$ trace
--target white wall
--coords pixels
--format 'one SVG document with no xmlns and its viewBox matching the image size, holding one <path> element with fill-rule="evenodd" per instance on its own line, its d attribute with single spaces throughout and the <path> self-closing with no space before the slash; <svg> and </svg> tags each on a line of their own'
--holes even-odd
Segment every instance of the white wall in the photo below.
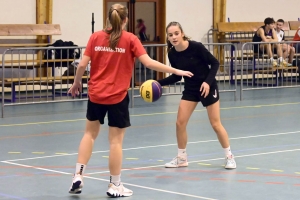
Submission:
<svg viewBox="0 0 300 200">
<path fill-rule="evenodd" d="M 53 0 L 53 24 L 61 24 L 62 35 L 58 36 L 54 36 L 53 39 L 60 39 L 70 41 L 72 41 L 76 44 L 82 46 L 86 46 L 88 39 L 92 32 L 92 13 L 94 13 L 94 20 L 95 22 L 94 27 L 95 31 L 103 29 L 103 0 Z"/>
<path fill-rule="evenodd" d="M 269 17 L 273 17 L 275 21 L 280 18 L 284 19 L 286 21 L 297 21 L 300 16 L 300 0 L 278 0 L 274 1 L 268 0 L 227 0 L 226 16 L 226 22 L 229 16 L 231 22 L 251 22 L 249 21 L 257 22 L 264 21 L 265 18 Z"/>
<path fill-rule="evenodd" d="M 166 0 L 166 20 L 167 24 L 172 21 L 176 21 L 181 24 L 186 35 L 191 37 L 192 39 L 197 41 L 206 42 L 206 37 L 207 31 L 211 28 L 213 21 L 213 4 L 211 0 Z"/>
<path fill-rule="evenodd" d="M 36 23 L 36 0 L 26 0 L 26 3 L 24 3 L 24 0 L 0 0 L 0 14 L 1 24 L 24 24 L 28 23 L 29 24 Z"/>
<path fill-rule="evenodd" d="M 81 46 L 85 46 L 91 33 L 91 28 L 92 14 L 94 11 L 95 19 L 95 31 L 103 29 L 103 0 L 53 0 L 53 23 L 57 23 L 61 25 L 62 35 L 52 37 L 56 39 L 70 40 Z M 206 42 L 206 37 L 207 31 L 211 28 L 213 17 L 213 4 L 211 0 L 166 0 L 166 20 L 168 24 L 171 21 L 177 21 L 181 23 L 186 34 L 187 35 L 198 41 Z M 267 17 L 274 17 L 274 19 L 282 18 L 287 21 L 292 20 L 297 20 L 300 15 L 299 9 L 300 4 L 299 0 L 279 0 L 275 1 L 265 0 L 227 0 L 227 7 L 226 15 L 232 22 L 249 21 L 262 21 Z M 0 0 L 0 15 L 1 23 L 36 23 L 36 0 Z"/>
</svg>

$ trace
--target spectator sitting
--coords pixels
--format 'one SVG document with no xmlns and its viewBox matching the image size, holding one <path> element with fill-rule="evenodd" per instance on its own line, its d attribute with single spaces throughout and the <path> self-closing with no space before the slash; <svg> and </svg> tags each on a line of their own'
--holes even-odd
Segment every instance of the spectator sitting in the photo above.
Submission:
<svg viewBox="0 0 300 200">
<path fill-rule="evenodd" d="M 300 26 L 297 30 L 293 39 L 293 41 L 297 41 L 300 42 Z M 295 44 L 294 45 L 297 53 L 300 53 L 300 43 L 297 43 Z"/>
<path fill-rule="evenodd" d="M 286 59 L 289 54 L 288 66 L 289 66 L 293 65 L 289 63 L 292 63 L 295 52 L 295 48 L 289 45 L 285 44 L 280 44 L 283 52 L 283 59 Z M 282 19 L 278 19 L 276 23 L 276 27 L 275 29 L 277 34 L 278 42 L 284 42 L 285 40 L 285 33 L 283 29 L 282 29 L 284 24 L 284 20 Z"/>
<path fill-rule="evenodd" d="M 254 44 L 254 53 L 259 53 L 263 54 L 266 51 L 268 55 L 273 66 L 274 67 L 278 66 L 279 61 L 280 65 L 282 65 L 286 66 L 287 62 L 283 60 L 281 47 L 279 43 L 276 43 L 272 44 L 267 42 L 278 42 L 278 40 L 276 32 L 274 28 L 275 26 L 275 22 L 273 18 L 267 18 L 263 21 L 265 25 L 260 27 L 255 33 L 252 40 L 254 42 L 265 42 L 261 44 Z M 277 50 L 278 62 L 275 60 L 274 61 L 273 54 L 273 49 L 275 54 Z"/>
</svg>

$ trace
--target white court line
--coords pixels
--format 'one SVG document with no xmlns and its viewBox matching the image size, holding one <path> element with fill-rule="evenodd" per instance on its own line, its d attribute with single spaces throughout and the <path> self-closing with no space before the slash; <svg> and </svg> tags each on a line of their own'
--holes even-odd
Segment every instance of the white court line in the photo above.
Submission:
<svg viewBox="0 0 300 200">
<path fill-rule="evenodd" d="M 199 199 L 210 200 L 217 200 L 215 199 L 199 196 L 193 195 L 183 193 L 175 192 L 167 190 L 165 190 L 149 187 L 138 185 L 127 183 L 123 182 L 124 185 L 127 185 L 140 188 L 145 189 L 156 191 L 173 194 L 184 196 L 191 197 Z M 15 163 L 10 162 L 6 161 L 0 161 L 7 164 L 9 164 L 23 167 L 36 169 L 44 171 L 54 172 L 56 173 L 68 175 L 72 175 L 72 173 L 69 173 L 60 171 L 52 170 L 44 168 L 36 167 L 28 165 L 26 165 Z M 102 181 L 108 182 L 108 180 L 107 179 L 95 178 L 97 177 L 82 176 L 85 178 Z"/>
<path fill-rule="evenodd" d="M 254 156 L 264 155 L 280 153 L 291 152 L 296 151 L 300 151 L 300 149 L 294 149 L 290 150 L 277 151 L 262 153 L 252 154 L 236 156 L 233 157 L 237 158 L 240 158 Z M 126 169 L 122 169 L 121 171 L 125 171 L 136 170 L 149 168 L 164 167 L 164 165 L 155 165 L 153 166 L 149 166 L 133 168 Z M 220 158 L 217 158 L 204 160 L 192 161 L 187 162 L 190 164 L 190 163 L 205 162 L 209 161 L 224 160 L 224 157 Z M 88 175 L 101 174 L 105 173 L 109 173 L 109 171 L 100 171 L 102 172 L 85 173 Z"/>
<path fill-rule="evenodd" d="M 181 193 L 171 191 L 148 187 L 127 183 L 123 183 L 126 185 L 127 185 L 140 188 L 152 190 L 162 192 L 184 196 L 192 197 L 200 199 L 211 200 L 215 200 L 215 199 L 199 196 L 192 195 Z M 0 161 L 3 163 L 20 166 L 28 168 L 38 169 L 39 170 L 53 172 L 68 175 L 72 175 L 72 173 L 70 173 L 54 170 L 26 165 L 15 163 L 7 161 Z M 293 149 L 289 150 L 277 151 L 261 153 L 236 156 L 235 157 L 235 158 L 239 158 L 253 156 L 266 155 L 270 154 L 283 153 L 287 152 L 300 151 L 300 149 Z M 151 166 L 135 168 L 127 169 L 123 169 L 122 171 L 134 170 L 139 169 L 148 168 L 152 168 L 164 166 L 165 165 L 158 165 L 154 166 Z M 201 160 L 189 162 L 190 163 L 200 162 L 204 162 L 218 160 L 225 159 L 223 158 L 217 158 L 213 159 Z M 84 176 L 85 178 L 103 181 L 108 182 L 108 180 L 104 179 L 87 176 Z M 86 175 L 90 175 L 95 174 L 97 173 L 90 173 Z M 108 173 L 106 172 L 100 172 L 97 174 L 104 173 Z"/>
<path fill-rule="evenodd" d="M 270 134 L 261 135 L 245 136 L 244 137 L 228 138 L 231 140 L 248 139 L 262 137 L 278 136 L 282 135 L 286 135 L 291 134 L 300 133 L 300 131 L 295 131 L 291 132 L 287 132 Z M 26 158 L 20 159 L 8 160 L 0 161 L 0 162 L 9 161 L 7 162 L 22 161 L 27 160 L 40 159 L 57 157 L 68 156 L 76 155 L 79 153 L 70 153 L 72 154 L 55 155 L 38 157 Z M 138 147 L 123 149 L 123 151 L 134 150 L 144 149 L 151 148 L 164 147 L 177 145 L 177 143 L 172 144 L 156 145 L 152 146 Z M 218 142 L 218 140 L 205 140 L 207 141 L 202 141 L 188 142 L 188 144 L 204 143 L 213 142 Z M 100 153 L 105 153 L 110 151 L 108 150 L 105 150 L 101 151 L 96 151 L 92 152 L 93 154 Z"/>
</svg>

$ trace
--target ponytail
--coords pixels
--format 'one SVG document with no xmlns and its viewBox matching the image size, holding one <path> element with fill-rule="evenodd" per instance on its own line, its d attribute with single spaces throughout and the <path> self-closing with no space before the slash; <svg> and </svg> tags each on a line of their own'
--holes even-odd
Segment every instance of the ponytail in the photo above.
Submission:
<svg viewBox="0 0 300 200">
<path fill-rule="evenodd" d="M 105 32 L 109 34 L 109 47 L 114 50 L 115 50 L 116 47 L 119 41 L 122 34 L 122 29 L 123 21 L 127 19 L 126 18 L 128 14 L 127 8 L 120 4 L 115 4 L 111 6 L 111 7 L 108 14 L 107 24 L 106 25 Z"/>
</svg>

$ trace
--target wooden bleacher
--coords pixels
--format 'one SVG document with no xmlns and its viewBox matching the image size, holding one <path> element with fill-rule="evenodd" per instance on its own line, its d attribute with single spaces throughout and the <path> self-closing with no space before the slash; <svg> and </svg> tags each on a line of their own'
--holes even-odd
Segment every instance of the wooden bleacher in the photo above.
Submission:
<svg viewBox="0 0 300 200">
<path fill-rule="evenodd" d="M 10 43 L 1 43 L 0 48 L 5 49 L 22 47 L 26 48 L 45 47 L 52 43 L 40 43 L 34 42 L 28 43 L 18 42 L 20 39 L 25 38 L 25 42 L 30 36 L 46 36 L 61 35 L 60 25 L 56 24 L 0 24 L 0 36 L 5 38 L 1 40 L 10 40 L 11 36 L 17 36 L 16 42 Z M 41 50 L 36 51 L 36 56 L 27 55 L 19 55 L 15 56 L 7 55 L 4 60 L 0 60 L 0 64 L 2 68 L 11 69 L 26 69 L 30 70 L 35 69 L 39 70 L 43 68 L 48 68 L 49 70 L 47 63 L 51 62 L 55 62 L 59 63 L 65 61 L 75 61 L 72 59 L 64 59 L 44 60 L 40 57 L 37 56 L 38 53 L 42 54 Z M 31 84 L 48 85 L 52 85 L 54 88 L 54 83 L 59 83 L 68 82 L 72 83 L 75 77 L 73 76 L 56 76 L 52 73 L 46 76 L 40 73 L 35 75 L 32 77 L 16 77 L 4 78 L 0 77 L 0 84 L 4 84 L 4 87 L 11 87 L 11 92 L 15 92 L 15 86 L 18 85 Z M 14 102 L 15 98 L 10 101 Z M 54 68 L 49 72 L 54 71 Z M 32 40 L 30 41 L 36 41 L 36 39 Z M 12 94 L 13 97 L 16 94 Z M 85 76 L 84 78 L 89 78 Z M 4 73 L 4 70 L 1 71 Z"/>
<path fill-rule="evenodd" d="M 290 26 L 290 30 L 297 30 L 300 26 L 300 21 L 289 21 Z"/>
<path fill-rule="evenodd" d="M 263 26 L 265 24 L 262 22 L 221 22 L 217 24 L 218 29 L 218 33 L 225 34 L 225 38 L 220 38 L 219 42 L 226 43 L 224 42 L 239 43 L 252 42 L 253 34 L 257 31 L 259 27 Z M 285 22 L 283 28 L 284 31 L 290 31 L 290 24 L 289 22 Z M 292 39 L 288 36 L 288 40 Z"/>
</svg>

